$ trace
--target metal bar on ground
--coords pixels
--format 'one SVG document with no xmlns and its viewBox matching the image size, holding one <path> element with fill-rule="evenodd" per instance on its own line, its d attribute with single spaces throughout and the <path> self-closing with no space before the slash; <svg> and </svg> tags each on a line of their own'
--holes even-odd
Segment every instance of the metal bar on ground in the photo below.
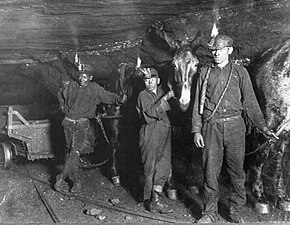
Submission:
<svg viewBox="0 0 290 225">
<path fill-rule="evenodd" d="M 46 199 L 43 194 L 39 187 L 34 180 L 35 180 L 30 174 L 30 173 L 27 167 L 24 165 L 31 179 L 34 186 L 42 201 L 49 214 L 52 219 L 54 223 L 60 223 L 59 219 L 58 218 L 51 207 Z"/>
<path fill-rule="evenodd" d="M 118 206 L 112 205 L 99 201 L 87 199 L 88 198 L 78 196 L 74 194 L 67 193 L 62 191 L 57 191 L 60 193 L 66 196 L 73 197 L 81 201 L 86 202 L 100 206 L 108 209 L 117 211 L 133 215 L 151 219 L 170 223 L 181 224 L 193 223 L 193 221 L 184 221 L 168 217 L 156 215 L 151 213 L 139 212 L 132 209 L 130 209 Z"/>
<path fill-rule="evenodd" d="M 125 213 L 132 215 L 150 219 L 165 222 L 179 224 L 185 224 L 192 223 L 195 221 L 184 221 L 168 217 L 163 216 L 155 215 L 151 213 L 139 212 L 132 209 L 122 207 L 108 204 L 100 201 L 87 199 L 88 198 L 77 196 L 77 195 L 61 191 L 57 191 L 64 196 L 73 197 L 81 201 L 90 203 L 107 209 Z M 38 192 L 42 197 L 40 198 L 42 199 L 46 202 L 45 204 L 46 207 L 51 216 L 55 223 L 59 223 L 59 221 L 57 217 L 54 213 L 48 202 L 47 203 L 44 196 L 43 196 L 34 181 L 33 183 Z M 32 177 L 29 172 L 27 168 L 26 168 L 28 172 L 29 176 L 29 178 L 33 180 L 49 186 L 51 186 L 48 182 Z"/>
</svg>

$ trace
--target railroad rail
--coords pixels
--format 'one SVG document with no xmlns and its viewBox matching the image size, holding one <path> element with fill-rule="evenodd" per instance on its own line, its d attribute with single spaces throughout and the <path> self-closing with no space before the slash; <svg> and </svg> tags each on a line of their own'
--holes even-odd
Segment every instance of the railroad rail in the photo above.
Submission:
<svg viewBox="0 0 290 225">
<path fill-rule="evenodd" d="M 167 216 L 163 216 L 156 214 L 148 212 L 141 212 L 130 208 L 113 205 L 100 201 L 96 200 L 92 200 L 78 195 L 67 192 L 62 191 L 58 191 L 58 193 L 68 197 L 72 197 L 80 201 L 92 204 L 102 208 L 106 208 L 106 209 L 127 214 L 145 218 L 150 219 L 156 221 L 169 223 L 180 224 L 185 224 L 192 223 L 195 221 L 185 221 L 178 219 L 174 217 Z M 49 203 L 40 187 L 39 183 L 46 185 L 50 187 L 51 187 L 51 184 L 45 181 L 35 178 L 31 173 L 29 169 L 26 165 L 24 165 L 27 175 L 26 177 L 32 180 L 34 187 L 36 190 L 51 219 L 54 223 L 61 223 L 61 222 L 57 214 L 53 208 Z M 11 169 L 10 172 L 12 172 Z"/>
<path fill-rule="evenodd" d="M 149 219 L 149 223 L 166 223 L 187 224 L 195 222 L 193 218 L 178 218 L 178 216 L 169 216 L 161 215 L 143 211 L 138 211 L 134 209 L 110 204 L 102 201 L 96 200 L 92 200 L 85 196 L 81 196 L 77 194 L 73 194 L 68 192 L 62 191 L 58 192 L 54 191 L 61 196 L 65 196 L 69 199 L 74 199 L 84 203 L 88 203 L 108 210 L 135 216 L 147 219 Z M 61 223 L 66 222 L 61 220 L 61 214 L 53 207 L 48 203 L 50 202 L 43 190 L 47 190 L 47 188 L 52 186 L 50 182 L 37 178 L 33 173 L 29 165 L 28 166 L 22 165 L 26 168 L 21 169 L 21 173 L 18 169 L 17 171 L 13 170 L 6 170 L 7 173 L 11 173 L 17 175 L 22 178 L 27 178 L 31 182 L 32 182 L 42 202 L 45 207 L 50 218 L 53 223 Z M 258 217 L 259 221 L 263 221 L 254 223 L 258 225 L 263 225 L 267 223 L 266 219 L 270 219 L 268 217 L 262 218 L 258 212 L 249 209 L 250 213 L 254 215 L 254 217 Z M 184 193 L 187 197 L 191 194 L 187 193 Z M 140 222 L 136 222 L 136 224 L 145 224 Z M 252 222 L 248 224 L 253 224 Z"/>
</svg>

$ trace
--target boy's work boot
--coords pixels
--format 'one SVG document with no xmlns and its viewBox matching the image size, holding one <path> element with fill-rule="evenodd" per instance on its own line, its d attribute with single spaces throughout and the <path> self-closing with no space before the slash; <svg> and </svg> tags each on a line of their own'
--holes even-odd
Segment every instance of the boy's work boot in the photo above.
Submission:
<svg viewBox="0 0 290 225">
<path fill-rule="evenodd" d="M 161 200 L 161 197 L 157 192 L 153 191 L 152 198 L 150 206 L 150 211 L 154 213 L 167 214 L 172 213 L 173 211 L 173 209 L 168 208 L 168 206 L 164 204 L 162 204 L 160 200 Z"/>
<path fill-rule="evenodd" d="M 230 206 L 229 213 L 230 213 L 229 216 L 229 222 L 234 223 L 242 223 L 246 222 L 244 220 L 237 209 L 232 206 Z"/>
<path fill-rule="evenodd" d="M 148 199 L 146 200 L 144 200 L 143 205 L 144 203 L 144 207 L 146 211 L 151 211 L 150 208 L 151 201 Z"/>
<path fill-rule="evenodd" d="M 221 222 L 221 219 L 219 214 L 217 213 L 205 213 L 207 212 L 203 213 L 203 215 L 200 219 L 195 222 L 197 223 L 206 224 L 210 223 L 214 223 Z"/>
<path fill-rule="evenodd" d="M 75 193 L 79 191 L 82 187 L 81 183 L 79 182 L 74 182 L 73 186 L 70 190 L 71 193 Z"/>
<path fill-rule="evenodd" d="M 64 181 L 62 174 L 58 174 L 56 178 L 56 182 L 54 186 L 55 190 L 60 191 L 61 189 L 62 184 Z"/>
</svg>

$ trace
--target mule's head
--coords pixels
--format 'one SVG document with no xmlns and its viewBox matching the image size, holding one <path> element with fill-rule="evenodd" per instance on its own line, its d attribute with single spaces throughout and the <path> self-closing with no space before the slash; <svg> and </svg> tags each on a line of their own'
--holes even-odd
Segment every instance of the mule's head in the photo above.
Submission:
<svg viewBox="0 0 290 225">
<path fill-rule="evenodd" d="M 197 72 L 199 62 L 198 58 L 194 55 L 192 53 L 190 49 L 180 49 L 173 59 L 172 63 L 174 67 L 174 70 L 173 83 L 170 79 L 171 83 L 168 83 L 169 88 L 172 84 L 173 85 L 170 89 L 174 88 L 175 96 L 179 99 L 179 103 L 180 107 L 183 111 L 187 110 L 188 107 L 190 102 L 191 92 L 192 83 L 193 77 Z"/>
<path fill-rule="evenodd" d="M 119 95 L 127 95 L 128 100 L 123 108 L 127 108 L 135 104 L 137 97 L 140 91 L 144 89 L 144 85 L 142 73 L 137 67 L 134 63 L 129 62 L 127 63 L 121 63 L 118 67 L 113 73 L 111 77 L 106 83 L 105 87 L 106 89 Z M 110 106 L 113 107 L 117 107 L 115 106 Z"/>
<path fill-rule="evenodd" d="M 191 90 L 193 78 L 195 74 L 197 74 L 198 69 L 199 61 L 197 57 L 194 52 L 200 44 L 203 36 L 200 31 L 196 36 L 194 40 L 190 42 L 188 41 L 178 42 L 173 40 L 165 34 L 165 38 L 168 44 L 172 47 L 177 49 L 173 58 L 172 63 L 174 67 L 174 74 L 168 78 L 168 84 L 169 89 L 174 90 L 175 96 L 179 101 L 179 105 L 182 111 L 186 111 L 190 105 L 191 97 Z"/>
<path fill-rule="evenodd" d="M 143 75 L 141 71 L 138 68 L 138 64 L 136 65 L 133 63 L 123 63 L 119 65 L 118 74 L 118 78 L 117 87 L 116 89 L 118 94 L 125 94 L 128 96 L 128 100 L 131 101 L 135 101 L 140 91 L 144 89 Z"/>
</svg>

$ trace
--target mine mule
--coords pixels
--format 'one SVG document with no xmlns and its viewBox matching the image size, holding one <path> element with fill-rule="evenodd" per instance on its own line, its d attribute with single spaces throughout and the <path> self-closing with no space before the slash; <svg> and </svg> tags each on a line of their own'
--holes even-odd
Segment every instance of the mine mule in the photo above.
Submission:
<svg viewBox="0 0 290 225">
<path fill-rule="evenodd" d="M 165 39 L 171 47 L 176 49 L 176 51 L 172 61 L 172 64 L 174 68 L 174 74 L 170 75 L 167 82 L 169 89 L 174 90 L 176 96 L 178 100 L 178 105 L 183 112 L 187 111 L 189 109 L 191 98 L 191 90 L 193 82 L 194 75 L 197 73 L 198 69 L 199 61 L 196 55 L 193 54 L 193 53 L 201 43 L 203 37 L 202 32 L 199 32 L 193 41 L 189 42 L 187 40 L 180 42 L 175 41 L 164 33 Z"/>
<path fill-rule="evenodd" d="M 111 172 L 112 180 L 113 184 L 117 186 L 120 185 L 120 177 L 118 171 L 117 159 L 118 153 L 121 147 L 121 143 L 125 143 L 121 138 L 121 132 L 123 137 L 128 138 L 127 142 L 133 145 L 137 138 L 138 130 L 138 122 L 137 113 L 135 108 L 135 104 L 137 99 L 138 94 L 144 87 L 142 72 L 138 69 L 134 63 L 121 63 L 116 71 L 113 72 L 112 77 L 105 85 L 105 89 L 116 93 L 120 95 L 126 94 L 128 96 L 128 100 L 124 106 L 107 105 L 103 106 L 104 112 L 96 117 L 99 117 L 98 121 L 102 129 L 102 132 L 110 148 L 111 152 Z"/>
<path fill-rule="evenodd" d="M 107 83 L 105 88 L 118 94 L 126 94 L 128 97 L 128 101 L 124 107 L 118 107 L 111 105 L 106 108 L 107 116 L 114 119 L 108 121 L 110 128 L 110 141 L 113 151 L 113 160 L 111 169 L 112 173 L 113 182 L 116 181 L 116 184 L 119 184 L 119 177 L 117 169 L 116 152 L 117 154 L 118 144 L 121 144 L 119 137 L 122 124 L 123 122 L 133 130 L 130 134 L 138 134 L 138 130 L 139 126 L 137 113 L 135 107 L 138 94 L 144 87 L 143 76 L 140 67 L 155 67 L 159 73 L 164 91 L 173 90 L 175 93 L 175 100 L 172 104 L 173 118 L 176 117 L 172 120 L 179 121 L 175 124 L 190 125 L 190 104 L 192 96 L 192 87 L 194 83 L 193 80 L 198 71 L 198 67 L 199 61 L 197 57 L 193 52 L 195 51 L 196 47 L 200 45 L 203 36 L 200 31 L 196 36 L 194 40 L 190 41 L 177 42 L 165 34 L 164 35 L 168 45 L 175 49 L 175 54 L 171 62 L 167 62 L 156 65 L 143 65 L 131 63 L 122 63 L 113 77 L 113 80 Z M 130 132 L 130 130 L 127 126 L 125 133 Z M 127 120 L 123 118 L 121 117 L 127 117 Z M 174 116 L 175 112 L 178 113 Z"/>
<path fill-rule="evenodd" d="M 179 152 L 181 152 L 184 157 L 186 169 L 185 177 L 182 178 L 190 190 L 195 190 L 190 187 L 196 186 L 193 173 L 195 166 L 193 163 L 193 152 L 191 148 L 192 144 L 191 129 L 191 122 L 193 102 L 195 92 L 195 88 L 198 76 L 198 70 L 200 69 L 199 60 L 195 53 L 198 48 L 202 45 L 203 35 L 202 31 L 199 31 L 196 35 L 194 39 L 190 41 L 186 40 L 180 42 L 175 40 L 166 33 L 163 32 L 165 40 L 171 48 L 175 49 L 175 54 L 172 61 L 172 65 L 174 69 L 173 73 L 170 73 L 167 83 L 168 88 L 174 91 L 176 99 L 175 104 L 172 105 L 172 114 L 171 119 L 173 125 L 181 130 L 181 142 Z"/>
<path fill-rule="evenodd" d="M 269 127 L 277 132 L 279 136 L 279 140 L 274 141 L 274 140 L 267 141 L 259 147 L 254 161 L 255 163 L 253 168 L 254 174 L 254 181 L 252 187 L 253 194 L 255 198 L 255 206 L 258 211 L 263 214 L 269 213 L 269 204 L 266 197 L 269 196 L 274 196 L 274 202 L 279 209 L 286 211 L 290 211 L 290 200 L 286 192 L 285 184 L 289 179 L 283 180 L 288 176 L 289 164 L 289 139 L 290 117 L 290 43 L 290 39 L 282 44 L 267 51 L 262 57 L 262 61 L 256 75 L 258 94 L 265 117 Z M 267 184 L 272 187 L 272 192 L 267 194 L 264 184 Z"/>
</svg>

